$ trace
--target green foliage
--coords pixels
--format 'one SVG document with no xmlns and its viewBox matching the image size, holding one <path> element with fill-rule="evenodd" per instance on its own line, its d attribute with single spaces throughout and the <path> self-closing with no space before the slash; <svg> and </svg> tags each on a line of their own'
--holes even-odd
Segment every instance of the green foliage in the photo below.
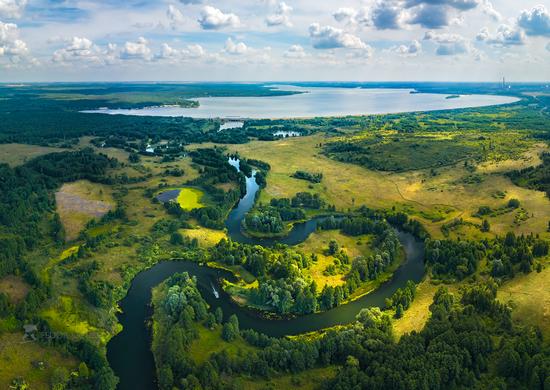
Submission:
<svg viewBox="0 0 550 390">
<path fill-rule="evenodd" d="M 321 173 L 312 173 L 305 171 L 298 170 L 293 175 L 292 173 L 292 177 L 299 179 L 308 181 L 312 183 L 320 183 L 322 180 L 323 174 Z"/>
</svg>

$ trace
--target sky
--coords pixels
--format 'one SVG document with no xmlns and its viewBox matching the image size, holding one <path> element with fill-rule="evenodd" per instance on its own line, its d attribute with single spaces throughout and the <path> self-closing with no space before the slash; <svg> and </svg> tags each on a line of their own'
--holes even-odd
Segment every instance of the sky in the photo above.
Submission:
<svg viewBox="0 0 550 390">
<path fill-rule="evenodd" d="M 505 77 L 510 81 L 550 81 L 550 0 L 205 0 L 100 0 L 0 0 L 0 82 L 27 81 L 297 81 L 497 81 Z"/>
</svg>

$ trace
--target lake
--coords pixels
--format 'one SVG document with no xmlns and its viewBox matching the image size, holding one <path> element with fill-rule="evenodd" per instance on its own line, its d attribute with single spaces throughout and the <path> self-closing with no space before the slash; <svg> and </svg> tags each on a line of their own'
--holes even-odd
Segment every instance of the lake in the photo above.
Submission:
<svg viewBox="0 0 550 390">
<path fill-rule="evenodd" d="M 250 118 L 256 119 L 269 118 L 277 119 L 286 118 L 302 118 L 378 114 L 442 110 L 478 107 L 513 103 L 519 100 L 513 97 L 494 95 L 451 95 L 427 93 L 417 93 L 413 90 L 406 89 L 311 87 L 278 86 L 270 88 L 292 92 L 295 94 L 279 96 L 251 97 L 204 97 L 193 99 L 199 102 L 199 107 L 191 108 L 172 106 L 149 107 L 138 109 L 104 109 L 83 111 L 89 113 L 120 114 L 126 115 L 231 119 Z"/>
</svg>

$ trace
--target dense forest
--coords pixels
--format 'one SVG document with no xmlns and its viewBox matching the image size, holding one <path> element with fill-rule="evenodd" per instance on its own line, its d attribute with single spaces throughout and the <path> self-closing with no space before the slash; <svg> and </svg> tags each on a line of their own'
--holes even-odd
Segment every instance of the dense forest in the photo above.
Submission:
<svg viewBox="0 0 550 390">
<path fill-rule="evenodd" d="M 549 351 L 543 346 L 541 334 L 532 328 L 519 328 L 512 325 L 509 309 L 495 300 L 496 284 L 490 281 L 468 286 L 459 297 L 442 288 L 436 293 L 430 309 L 432 315 L 423 330 L 406 335 L 396 342 L 393 333 L 390 315 L 376 308 L 364 309 L 358 314 L 356 322 L 342 330 L 330 330 L 316 338 L 281 339 L 268 337 L 251 330 L 241 330 L 236 316 L 225 319 L 219 309 L 211 313 L 196 287 L 196 282 L 185 273 L 171 278 L 164 284 L 155 304 L 155 320 L 158 326 L 154 335 L 153 346 L 160 389 L 171 389 L 175 386 L 185 388 L 230 388 L 236 385 L 241 375 L 250 375 L 260 379 L 283 373 L 297 373 L 309 369 L 334 364 L 340 366 L 335 378 L 326 382 L 323 387 L 340 389 L 361 388 L 383 389 L 468 388 L 497 388 L 542 389 L 547 386 L 550 367 Z M 254 350 L 230 354 L 226 352 L 213 353 L 205 363 L 198 365 L 189 355 L 189 348 L 198 337 L 198 329 L 201 325 L 211 329 L 222 326 L 222 337 L 229 342 L 240 338 Z"/>
</svg>

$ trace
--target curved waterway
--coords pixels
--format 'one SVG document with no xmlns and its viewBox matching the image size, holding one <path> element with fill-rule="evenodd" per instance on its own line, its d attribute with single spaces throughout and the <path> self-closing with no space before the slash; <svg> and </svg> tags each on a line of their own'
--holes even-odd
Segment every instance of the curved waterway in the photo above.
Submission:
<svg viewBox="0 0 550 390">
<path fill-rule="evenodd" d="M 151 337 L 146 322 L 152 313 L 149 304 L 151 300 L 151 289 L 175 273 L 186 272 L 196 277 L 199 290 L 212 309 L 221 308 L 226 319 L 233 314 L 237 315 L 241 329 L 254 329 L 259 332 L 276 337 L 313 331 L 333 326 L 352 322 L 359 311 L 363 308 L 373 306 L 384 306 L 385 298 L 389 297 L 399 288 L 403 287 L 409 279 L 418 282 L 422 279 L 424 272 L 423 260 L 425 247 L 410 234 L 398 231 L 398 235 L 406 254 L 406 261 L 399 267 L 390 280 L 371 293 L 352 302 L 338 307 L 326 312 L 286 319 L 274 320 L 260 317 L 253 312 L 232 303 L 231 299 L 219 286 L 220 278 L 234 279 L 233 275 L 225 271 L 206 267 L 187 261 L 172 261 L 162 262 L 149 269 L 138 274 L 134 279 L 127 295 L 120 303 L 123 312 L 118 318 L 123 327 L 123 331 L 113 338 L 107 346 L 107 356 L 111 366 L 120 380 L 119 389 L 156 389 L 154 361 L 150 346 Z M 278 242 L 293 245 L 303 242 L 317 228 L 317 219 L 295 225 L 287 237 L 280 239 L 257 239 L 244 236 L 241 231 L 241 221 L 254 204 L 256 194 L 259 189 L 253 176 L 246 179 L 246 194 L 229 214 L 226 224 L 229 236 L 235 241 L 270 246 Z M 238 169 L 239 165 L 238 160 L 233 159 L 229 162 Z"/>
</svg>

